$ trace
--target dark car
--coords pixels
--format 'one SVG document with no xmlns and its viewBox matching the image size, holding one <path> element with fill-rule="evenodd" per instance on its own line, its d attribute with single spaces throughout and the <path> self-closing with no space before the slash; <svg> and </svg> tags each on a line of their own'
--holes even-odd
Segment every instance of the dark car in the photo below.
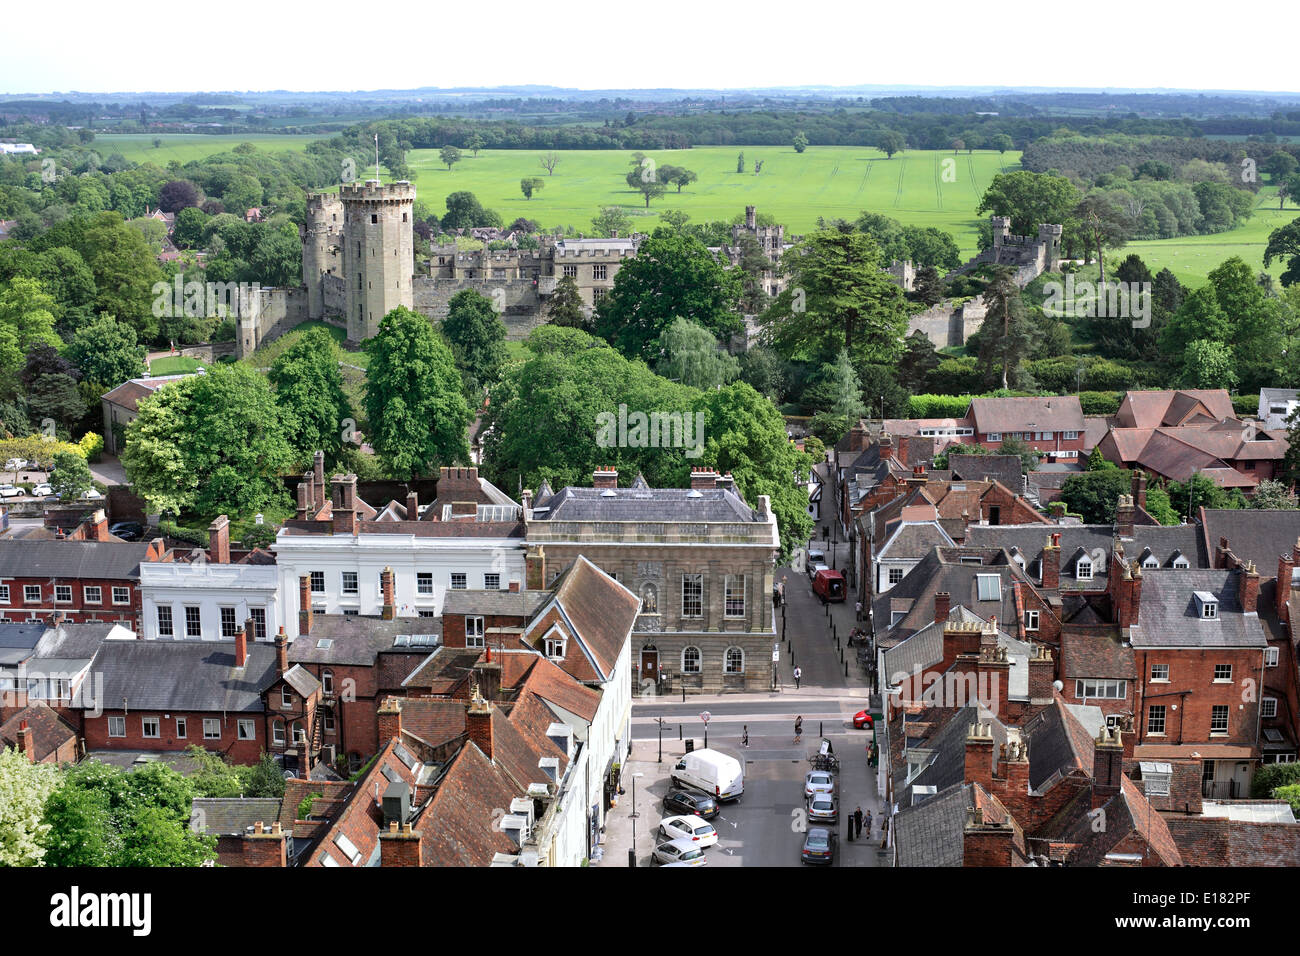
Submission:
<svg viewBox="0 0 1300 956">
<path fill-rule="evenodd" d="M 801 861 L 807 863 L 833 863 L 837 834 L 833 831 L 823 827 L 809 827 L 801 851 Z"/>
<path fill-rule="evenodd" d="M 707 820 L 717 816 L 719 811 L 717 803 L 714 797 L 691 789 L 680 787 L 671 788 L 664 798 L 663 803 L 665 810 L 673 814 L 692 814 Z"/>
<path fill-rule="evenodd" d="M 112 524 L 109 529 L 109 533 L 124 540 L 131 541 L 138 541 L 143 537 L 144 531 L 143 527 L 139 522 L 131 521 L 123 521 Z"/>
</svg>

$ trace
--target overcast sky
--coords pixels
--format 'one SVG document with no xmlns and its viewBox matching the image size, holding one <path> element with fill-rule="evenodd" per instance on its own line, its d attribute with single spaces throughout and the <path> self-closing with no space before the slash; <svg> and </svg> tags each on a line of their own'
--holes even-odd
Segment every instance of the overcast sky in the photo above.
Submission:
<svg viewBox="0 0 1300 956">
<path fill-rule="evenodd" d="M 0 63 L 0 92 L 238 90 L 329 90 L 534 84 L 600 89 L 882 84 L 945 86 L 1145 87 L 1285 91 L 1300 87 L 1283 23 L 1249 4 L 1206 9 L 1102 0 L 1081 4 L 982 4 L 936 0 L 780 3 L 763 0 L 615 0 L 611 3 L 467 0 L 412 4 L 287 4 L 271 0 L 165 4 L 62 0 L 48 4 L 8 4 L 1 15 L 7 37 Z"/>
</svg>

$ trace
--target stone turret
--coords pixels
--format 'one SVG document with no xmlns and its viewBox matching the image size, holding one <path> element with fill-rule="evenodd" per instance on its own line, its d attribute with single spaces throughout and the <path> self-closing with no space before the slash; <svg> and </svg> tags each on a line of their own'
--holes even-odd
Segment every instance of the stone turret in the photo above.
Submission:
<svg viewBox="0 0 1300 956">
<path fill-rule="evenodd" d="M 413 280 L 414 276 L 413 208 L 416 191 L 411 183 L 405 181 L 384 185 L 375 179 L 363 183 L 344 184 L 339 193 L 343 209 L 342 266 L 348 339 L 357 342 L 374 336 L 384 315 L 398 306 L 414 308 Z"/>
</svg>

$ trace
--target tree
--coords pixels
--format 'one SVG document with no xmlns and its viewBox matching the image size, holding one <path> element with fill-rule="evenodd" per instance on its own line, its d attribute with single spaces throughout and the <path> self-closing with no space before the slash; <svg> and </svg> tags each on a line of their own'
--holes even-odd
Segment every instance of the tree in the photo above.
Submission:
<svg viewBox="0 0 1300 956">
<path fill-rule="evenodd" d="M 941 360 L 935 347 L 929 338 L 918 329 L 910 334 L 905 341 L 903 353 L 899 359 L 897 371 L 899 383 L 908 390 L 914 393 L 924 392 L 930 374 L 937 368 Z"/>
<path fill-rule="evenodd" d="M 448 145 L 441 148 L 439 154 L 441 162 L 446 165 L 450 172 L 454 164 L 461 161 L 462 156 L 461 151 L 455 146 Z"/>
<path fill-rule="evenodd" d="M 1013 438 L 1005 438 L 1001 443 L 999 450 L 1000 454 L 1017 455 L 1021 461 L 1022 472 L 1029 472 L 1037 469 L 1039 462 L 1039 455 L 1035 449 L 1022 440 Z"/>
<path fill-rule="evenodd" d="M 973 337 L 986 383 L 1000 378 L 1001 388 L 1009 388 L 1021 360 L 1028 357 L 1040 333 L 1026 314 L 1019 289 L 1015 282 L 1013 269 L 1009 267 L 997 267 L 983 294 L 987 311 L 983 324 Z"/>
<path fill-rule="evenodd" d="M 671 209 L 667 210 L 660 214 L 660 218 L 662 222 L 671 227 L 680 231 L 690 219 L 690 215 L 682 210 Z"/>
<path fill-rule="evenodd" d="M 956 153 L 966 148 L 965 142 L 959 138 L 954 138 L 949 144 L 951 149 Z"/>
<path fill-rule="evenodd" d="M 200 209 L 196 207 L 186 207 L 176 214 L 172 237 L 173 242 L 181 248 L 190 249 L 198 248 L 203 241 L 204 233 L 209 217 Z"/>
<path fill-rule="evenodd" d="M 663 183 L 675 185 L 679 194 L 685 186 L 692 184 L 698 180 L 698 175 L 693 171 L 678 166 L 660 166 L 658 170 L 658 177 Z"/>
<path fill-rule="evenodd" d="M 26 754 L 12 748 L 0 748 L 0 867 L 40 866 L 45 855 L 43 841 L 50 827 L 42 820 L 44 803 L 57 784 L 57 773 L 53 765 L 32 763 Z"/>
<path fill-rule="evenodd" d="M 328 464 L 334 468 L 342 448 L 344 421 L 354 416 L 351 404 L 344 389 L 338 348 L 330 334 L 323 328 L 312 328 L 301 333 L 295 341 L 272 362 L 268 378 L 275 391 L 275 400 L 282 414 L 285 437 L 299 465 L 309 462 L 317 450 L 324 452 Z"/>
<path fill-rule="evenodd" d="M 466 142 L 466 148 L 470 150 L 473 154 L 474 158 L 477 158 L 478 153 L 486 144 L 482 135 L 475 131 Z"/>
<path fill-rule="evenodd" d="M 860 233 L 832 229 L 813 232 L 782 258 L 781 271 L 789 280 L 759 319 L 767 339 L 784 357 L 829 361 L 845 348 L 855 364 L 893 359 L 906 326 L 902 291 L 883 270 L 878 247 L 871 238 Z"/>
<path fill-rule="evenodd" d="M 1172 505 L 1168 493 L 1162 488 L 1150 488 L 1147 493 L 1145 510 L 1162 525 L 1177 525 L 1181 523 L 1181 518 Z"/>
<path fill-rule="evenodd" d="M 662 197 L 666 191 L 665 183 L 659 181 L 654 167 L 632 169 L 625 175 L 625 180 L 630 188 L 641 193 L 647 209 L 652 199 Z"/>
<path fill-rule="evenodd" d="M 795 152 L 801 154 L 805 151 L 809 144 L 809 140 L 804 132 L 800 131 L 794 136 L 793 145 Z"/>
<path fill-rule="evenodd" d="M 371 443 L 386 464 L 392 477 L 403 481 L 429 472 L 438 466 L 469 462 L 467 428 L 473 416 L 462 394 L 462 382 L 451 351 L 426 318 L 401 306 L 384 316 L 378 334 L 371 343 L 364 404 L 371 429 Z"/>
<path fill-rule="evenodd" d="M 1080 514 L 1084 524 L 1114 524 L 1118 496 L 1130 493 L 1131 473 L 1127 470 L 1115 468 L 1081 473 L 1069 476 L 1062 485 L 1060 499 L 1065 502 L 1069 512 Z"/>
<path fill-rule="evenodd" d="M 568 276 L 563 276 L 557 281 L 555 293 L 551 296 L 547 309 L 546 317 L 548 322 L 558 326 L 575 328 L 591 331 L 592 322 L 589 317 L 575 280 Z"/>
<path fill-rule="evenodd" d="M 743 150 L 738 154 L 737 161 L 737 165 L 736 169 L 737 173 L 744 173 L 745 169 L 745 160 Z"/>
<path fill-rule="evenodd" d="M 912 290 L 908 297 L 927 306 L 933 306 L 942 301 L 945 296 L 945 285 L 937 269 L 932 266 L 923 266 L 917 270 Z"/>
<path fill-rule="evenodd" d="M 468 191 L 456 191 L 446 197 L 447 212 L 441 220 L 442 227 L 446 230 L 465 229 L 473 227 L 499 227 L 503 224 L 500 215 L 493 211 L 484 208 L 473 193 Z"/>
<path fill-rule="evenodd" d="M 1079 202 L 1078 192 L 1067 178 L 1045 173 L 1022 171 L 995 174 L 976 209 L 976 213 L 1010 217 L 1012 234 L 1036 235 L 1038 225 L 1044 223 L 1064 224 Z"/>
<path fill-rule="evenodd" d="M 747 232 L 741 232 L 738 243 L 739 253 L 737 268 L 742 275 L 742 288 L 741 307 L 746 314 L 758 314 L 768 303 L 769 297 L 764 284 L 765 274 L 774 268 L 772 263 L 755 237 Z"/>
<path fill-rule="evenodd" d="M 659 354 L 659 336 L 678 316 L 688 316 L 716 338 L 724 340 L 742 328 L 736 312 L 740 291 L 740 277 L 722 266 L 699 240 L 662 226 L 639 246 L 637 256 L 626 261 L 617 273 L 612 291 L 600 302 L 596 324 L 597 333 L 626 356 L 650 359 Z"/>
<path fill-rule="evenodd" d="M 735 357 L 720 349 L 712 333 L 693 322 L 679 317 L 666 328 L 661 337 L 662 356 L 657 364 L 656 370 L 661 376 L 694 388 L 709 389 L 720 387 L 739 375 L 739 363 Z"/>
<path fill-rule="evenodd" d="M 551 151 L 544 154 L 540 159 L 540 165 L 547 170 L 548 175 L 553 175 L 554 170 L 560 160 L 557 153 Z"/>
<path fill-rule="evenodd" d="M 1132 221 L 1120 207 L 1103 194 L 1093 193 L 1085 197 L 1073 211 L 1089 240 L 1089 248 L 1096 251 L 1100 272 L 1099 282 L 1105 283 L 1105 266 L 1103 253 L 1105 248 L 1119 248 L 1125 243 L 1132 228 Z"/>
<path fill-rule="evenodd" d="M 893 154 L 903 151 L 905 144 L 904 137 L 896 131 L 888 130 L 881 134 L 877 143 L 877 147 L 886 154 L 887 158 L 892 159 Z"/>
<path fill-rule="evenodd" d="M 185 208 L 198 206 L 203 200 L 202 192 L 196 184 L 188 180 L 181 179 L 168 182 L 161 187 L 158 196 L 158 205 L 163 213 L 176 213 Z"/>
<path fill-rule="evenodd" d="M 762 395 L 777 404 L 781 402 L 785 393 L 788 374 L 787 362 L 771 348 L 756 344 L 743 353 L 739 358 L 740 378 Z"/>
<path fill-rule="evenodd" d="M 996 149 L 1001 154 L 1014 147 L 1014 142 L 1011 136 L 1004 134 L 997 134 L 990 139 L 989 143 L 990 147 Z"/>
<path fill-rule="evenodd" d="M 1217 510 L 1222 509 L 1246 509 L 1248 505 L 1240 489 L 1228 490 L 1218 486 L 1212 479 L 1198 472 L 1193 473 L 1186 483 L 1171 482 L 1167 487 L 1171 505 L 1178 513 L 1189 516 L 1189 521 L 1194 521 L 1201 507 Z"/>
<path fill-rule="evenodd" d="M 127 425 L 122 462 L 137 494 L 146 498 L 154 510 L 189 511 L 207 521 L 223 512 L 236 517 L 264 511 L 286 498 L 278 479 L 295 465 L 295 457 L 285 436 L 283 418 L 269 382 L 248 365 L 238 363 L 210 365 L 205 374 L 170 382 L 139 403 L 139 415 Z"/>
<path fill-rule="evenodd" d="M 1285 260 L 1287 266 L 1280 279 L 1282 286 L 1300 284 L 1300 217 L 1293 220 L 1287 225 L 1271 232 L 1264 252 L 1263 263 L 1266 268 L 1270 266 L 1274 259 Z M 1300 197 L 1300 189 L 1293 196 Z"/>
<path fill-rule="evenodd" d="M 76 379 L 68 374 L 40 374 L 29 386 L 27 394 L 30 409 L 34 419 L 51 420 L 66 429 L 80 421 L 86 415 L 86 406 L 78 388 Z"/>
<path fill-rule="evenodd" d="M 533 193 L 541 190 L 545 184 L 543 179 L 539 177 L 526 177 L 520 180 L 520 187 L 523 194 L 528 201 L 532 198 Z"/>
<path fill-rule="evenodd" d="M 54 301 L 36 280 L 16 275 L 0 294 L 0 377 L 12 384 L 25 363 L 27 354 L 35 347 L 42 344 L 57 348 L 63 344 L 54 329 Z"/>
<path fill-rule="evenodd" d="M 598 237 L 606 238 L 622 236 L 629 234 L 632 228 L 631 218 L 619 206 L 606 206 L 601 208 L 597 216 L 592 219 L 593 230 Z"/>
<path fill-rule="evenodd" d="M 453 295 L 449 303 L 449 311 L 441 326 L 462 377 L 464 393 L 472 408 L 476 407 L 484 391 L 489 388 L 499 379 L 506 357 L 504 344 L 507 331 L 491 300 L 470 288 Z"/>
<path fill-rule="evenodd" d="M 1288 486 L 1277 480 L 1261 480 L 1257 486 L 1254 495 L 1250 500 L 1251 507 L 1260 510 L 1296 510 L 1296 497 L 1290 493 Z"/>
<path fill-rule="evenodd" d="M 826 367 L 829 372 L 827 381 L 831 388 L 832 402 L 828 409 L 833 415 L 855 421 L 866 415 L 866 407 L 862 400 L 862 391 L 847 350 L 843 348 L 839 353 L 834 364 Z"/>
</svg>

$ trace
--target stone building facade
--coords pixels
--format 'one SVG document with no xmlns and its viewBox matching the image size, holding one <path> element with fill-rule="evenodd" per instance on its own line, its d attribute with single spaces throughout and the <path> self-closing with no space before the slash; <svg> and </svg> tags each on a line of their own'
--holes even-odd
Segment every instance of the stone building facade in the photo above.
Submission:
<svg viewBox="0 0 1300 956">
<path fill-rule="evenodd" d="M 675 693 L 684 688 L 697 692 L 768 690 L 772 679 L 771 652 L 776 639 L 771 597 L 774 561 L 780 549 L 777 523 L 766 495 L 752 508 L 738 496 L 730 476 L 699 468 L 692 473 L 691 489 L 650 489 L 640 477 L 629 488 L 617 488 L 617 470 L 597 471 L 593 488 L 566 487 L 554 493 L 544 486 L 534 504 L 525 504 L 528 590 L 547 586 L 582 554 L 642 599 L 632 636 L 632 664 L 639 693 Z"/>
</svg>

